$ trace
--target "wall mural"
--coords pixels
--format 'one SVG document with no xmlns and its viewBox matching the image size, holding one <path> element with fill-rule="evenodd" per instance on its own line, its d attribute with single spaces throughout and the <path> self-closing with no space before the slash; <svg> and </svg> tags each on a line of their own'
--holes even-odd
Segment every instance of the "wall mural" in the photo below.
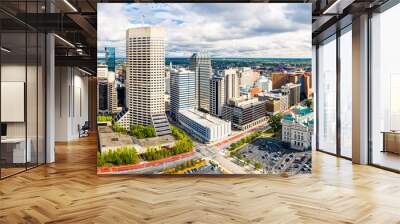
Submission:
<svg viewBox="0 0 400 224">
<path fill-rule="evenodd" d="M 98 153 L 97 174 L 256 174 L 279 175 L 287 176 L 311 173 L 311 158 L 312 138 L 314 131 L 312 74 L 311 69 L 311 4 L 261 3 L 237 4 L 172 4 L 136 3 L 130 4 L 98 3 L 98 115 L 97 119 L 100 145 Z"/>
</svg>

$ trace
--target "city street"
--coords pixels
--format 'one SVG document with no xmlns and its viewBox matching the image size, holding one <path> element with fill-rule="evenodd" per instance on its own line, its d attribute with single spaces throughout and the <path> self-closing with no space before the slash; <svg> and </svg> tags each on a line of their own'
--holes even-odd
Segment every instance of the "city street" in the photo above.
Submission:
<svg viewBox="0 0 400 224">
<path fill-rule="evenodd" d="M 249 171 L 233 162 L 224 155 L 222 155 L 220 151 L 216 148 L 197 143 L 195 147 L 198 154 L 200 155 L 204 158 L 213 160 L 218 162 L 220 166 L 228 172 L 234 174 L 244 174 L 249 173 Z"/>
</svg>

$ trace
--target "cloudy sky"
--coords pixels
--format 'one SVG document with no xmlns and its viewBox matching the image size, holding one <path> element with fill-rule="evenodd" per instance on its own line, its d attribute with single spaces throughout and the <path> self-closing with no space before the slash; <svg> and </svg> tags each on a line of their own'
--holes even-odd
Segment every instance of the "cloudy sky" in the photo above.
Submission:
<svg viewBox="0 0 400 224">
<path fill-rule="evenodd" d="M 104 46 L 116 47 L 116 53 L 118 57 L 125 57 L 125 36 L 127 28 L 145 25 L 158 25 L 166 28 L 166 57 L 189 57 L 195 52 L 201 50 L 207 50 L 212 57 L 258 57 L 311 58 L 311 4 L 291 4 L 282 3 L 276 4 L 256 3 L 227 4 L 223 3 L 217 4 L 170 4 L 138 3 L 134 4 L 98 3 L 98 52 L 104 51 Z"/>
</svg>

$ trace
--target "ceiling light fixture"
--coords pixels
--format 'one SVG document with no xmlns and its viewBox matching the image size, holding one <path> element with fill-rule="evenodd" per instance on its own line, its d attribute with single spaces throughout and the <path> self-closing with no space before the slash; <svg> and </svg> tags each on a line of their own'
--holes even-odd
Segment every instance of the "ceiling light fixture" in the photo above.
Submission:
<svg viewBox="0 0 400 224">
<path fill-rule="evenodd" d="M 7 53 L 10 53 L 12 51 L 6 48 L 2 47 L 0 48 L 2 52 L 3 51 Z"/>
<path fill-rule="evenodd" d="M 78 12 L 78 11 L 68 0 L 64 0 L 64 3 L 68 5 L 74 12 Z"/>
<path fill-rule="evenodd" d="M 75 45 L 74 45 L 70 42 L 60 36 L 56 34 L 54 34 L 55 36 L 56 37 L 68 45 L 74 48 L 75 48 Z"/>
</svg>

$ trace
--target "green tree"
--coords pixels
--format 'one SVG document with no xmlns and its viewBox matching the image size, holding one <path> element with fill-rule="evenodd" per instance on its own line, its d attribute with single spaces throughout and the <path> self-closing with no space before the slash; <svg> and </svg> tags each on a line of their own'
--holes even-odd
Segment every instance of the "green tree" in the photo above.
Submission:
<svg viewBox="0 0 400 224">
<path fill-rule="evenodd" d="M 112 129 L 114 132 L 126 134 L 127 132 L 127 130 L 125 128 L 121 127 L 119 123 L 117 122 L 116 122 L 112 124 Z"/>
<path fill-rule="evenodd" d="M 154 137 L 156 137 L 156 133 L 154 127 L 150 125 L 148 126 L 136 125 L 132 125 L 130 128 L 130 135 L 135 137 L 139 139 Z"/>
<path fill-rule="evenodd" d="M 305 106 L 308 106 L 306 107 L 311 108 L 313 104 L 313 103 L 312 99 L 306 99 L 304 102 Z"/>
<path fill-rule="evenodd" d="M 106 164 L 120 165 L 135 164 L 139 162 L 139 158 L 136 149 L 133 147 L 121 147 L 123 148 L 118 148 L 115 150 L 109 150 L 105 152 L 102 153 L 98 152 L 97 157 L 97 164 L 100 168 Z"/>
<path fill-rule="evenodd" d="M 270 121 L 271 122 L 270 125 L 273 131 L 276 132 L 280 131 L 282 125 L 281 123 L 282 115 L 283 114 L 279 113 L 278 114 L 271 116 Z"/>
</svg>

